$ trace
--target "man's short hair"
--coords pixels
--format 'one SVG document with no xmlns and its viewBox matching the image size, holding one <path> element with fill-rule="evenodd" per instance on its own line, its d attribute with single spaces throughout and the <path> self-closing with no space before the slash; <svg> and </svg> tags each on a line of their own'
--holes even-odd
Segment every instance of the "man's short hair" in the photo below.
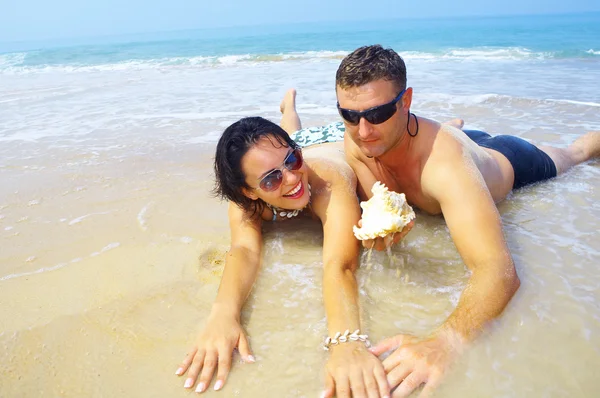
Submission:
<svg viewBox="0 0 600 398">
<path fill-rule="evenodd" d="M 361 46 L 343 59 L 336 73 L 336 85 L 343 89 L 360 86 L 380 79 L 393 82 L 397 87 L 398 91 L 406 89 L 406 67 L 402 58 L 391 48 L 385 49 L 380 45 Z"/>
</svg>

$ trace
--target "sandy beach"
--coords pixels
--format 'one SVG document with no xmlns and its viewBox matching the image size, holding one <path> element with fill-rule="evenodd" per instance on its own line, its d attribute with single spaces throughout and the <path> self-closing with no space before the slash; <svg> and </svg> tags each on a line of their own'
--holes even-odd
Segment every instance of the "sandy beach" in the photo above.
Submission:
<svg viewBox="0 0 600 398">
<path fill-rule="evenodd" d="M 308 60 L 283 60 L 211 65 L 126 66 L 34 71 L 0 74 L 0 373 L 0 397 L 188 397 L 195 394 L 183 389 L 184 379 L 173 374 L 198 333 L 215 297 L 229 244 L 226 204 L 211 197 L 213 149 L 220 131 L 242 116 L 259 115 L 278 121 L 278 104 L 286 88 L 297 87 L 300 114 L 306 127 L 336 121 L 333 77 L 340 57 L 321 57 Z M 502 316 L 471 347 L 448 374 L 439 397 L 593 397 L 600 387 L 600 272 L 600 163 L 586 163 L 551 181 L 521 189 L 499 204 L 507 238 L 522 285 Z M 263 267 L 242 316 L 257 363 L 244 365 L 237 359 L 223 392 L 206 391 L 209 397 L 318 397 L 327 353 L 319 347 L 327 333 L 321 295 L 322 235 L 319 223 L 305 220 L 266 227 Z M 555 61 L 550 67 L 535 61 L 446 61 L 440 63 L 408 58 L 409 83 L 415 87 L 414 112 L 441 120 L 462 116 L 469 126 L 495 134 L 510 133 L 538 142 L 563 146 L 598 125 L 598 104 L 588 83 L 599 75 L 590 64 Z M 418 213 L 416 226 L 389 259 L 385 253 L 373 253 L 371 267 L 362 266 L 358 274 L 364 328 L 375 342 L 396 333 L 428 334 L 452 312 L 469 275 L 452 242 L 443 219 Z M 583 72 L 572 76 L 570 97 L 563 101 L 554 96 L 562 84 L 555 76 L 565 76 L 574 68 Z M 501 80 L 490 81 L 489 76 L 513 69 L 519 66 L 510 95 Z"/>
</svg>

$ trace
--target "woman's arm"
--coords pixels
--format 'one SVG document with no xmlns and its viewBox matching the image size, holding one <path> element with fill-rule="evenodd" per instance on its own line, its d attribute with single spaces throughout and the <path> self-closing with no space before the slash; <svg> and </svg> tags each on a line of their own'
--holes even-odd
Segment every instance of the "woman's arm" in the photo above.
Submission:
<svg viewBox="0 0 600 398">
<path fill-rule="evenodd" d="M 245 334 L 240 322 L 242 307 L 250 292 L 259 270 L 262 245 L 261 220 L 257 219 L 248 220 L 241 209 L 236 205 L 229 203 L 229 218 L 231 233 L 231 248 L 227 254 L 224 269 L 216 299 L 214 303 L 206 325 L 200 334 L 193 348 L 186 356 L 176 373 L 178 376 L 188 371 L 184 387 L 190 389 L 201 375 L 196 391 L 201 392 L 207 389 L 216 369 L 217 373 L 214 389 L 219 390 L 224 384 L 230 369 L 233 350 L 237 347 L 243 360 L 247 362 L 254 362 Z"/>
<path fill-rule="evenodd" d="M 324 259 L 323 292 L 329 334 L 332 338 L 337 332 L 343 333 L 347 328 L 351 332 L 361 328 L 360 321 L 358 289 L 355 274 L 358 267 L 359 243 L 354 236 L 352 228 L 360 218 L 360 210 L 356 193 L 356 179 L 348 166 L 343 166 L 350 172 L 339 172 L 328 165 L 320 175 L 318 167 L 314 168 L 316 174 L 313 183 L 313 211 L 322 220 L 324 234 L 323 255 Z M 330 347 L 331 354 L 327 367 L 325 396 L 349 397 L 352 393 L 358 396 L 364 395 L 389 396 L 390 392 L 381 362 L 367 350 L 363 342 L 352 341 Z"/>
</svg>

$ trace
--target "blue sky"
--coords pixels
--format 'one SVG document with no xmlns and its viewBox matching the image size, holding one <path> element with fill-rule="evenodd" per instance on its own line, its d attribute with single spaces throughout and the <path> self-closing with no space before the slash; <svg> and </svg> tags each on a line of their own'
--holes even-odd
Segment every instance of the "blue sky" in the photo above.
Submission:
<svg viewBox="0 0 600 398">
<path fill-rule="evenodd" d="M 334 21 L 346 21 L 359 24 L 361 19 L 429 18 L 492 15 L 535 14 L 600 11 L 600 0 L 506 0 L 491 2 L 479 0 L 415 0 L 411 1 L 395 0 L 360 1 L 354 0 L 300 0 L 292 2 L 269 0 L 70 0 L 0 0 L 0 42 L 13 42 L 112 35 L 232 26 L 262 25 L 301 22 Z"/>
</svg>

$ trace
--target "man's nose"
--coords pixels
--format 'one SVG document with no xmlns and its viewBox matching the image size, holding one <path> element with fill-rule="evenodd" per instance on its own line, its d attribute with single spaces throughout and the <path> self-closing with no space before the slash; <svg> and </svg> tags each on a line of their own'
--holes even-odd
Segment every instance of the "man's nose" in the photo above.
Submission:
<svg viewBox="0 0 600 398">
<path fill-rule="evenodd" d="M 359 121 L 358 130 L 358 134 L 361 139 L 365 139 L 369 137 L 371 135 L 372 131 L 372 124 L 367 121 L 364 117 L 361 117 Z"/>
</svg>

